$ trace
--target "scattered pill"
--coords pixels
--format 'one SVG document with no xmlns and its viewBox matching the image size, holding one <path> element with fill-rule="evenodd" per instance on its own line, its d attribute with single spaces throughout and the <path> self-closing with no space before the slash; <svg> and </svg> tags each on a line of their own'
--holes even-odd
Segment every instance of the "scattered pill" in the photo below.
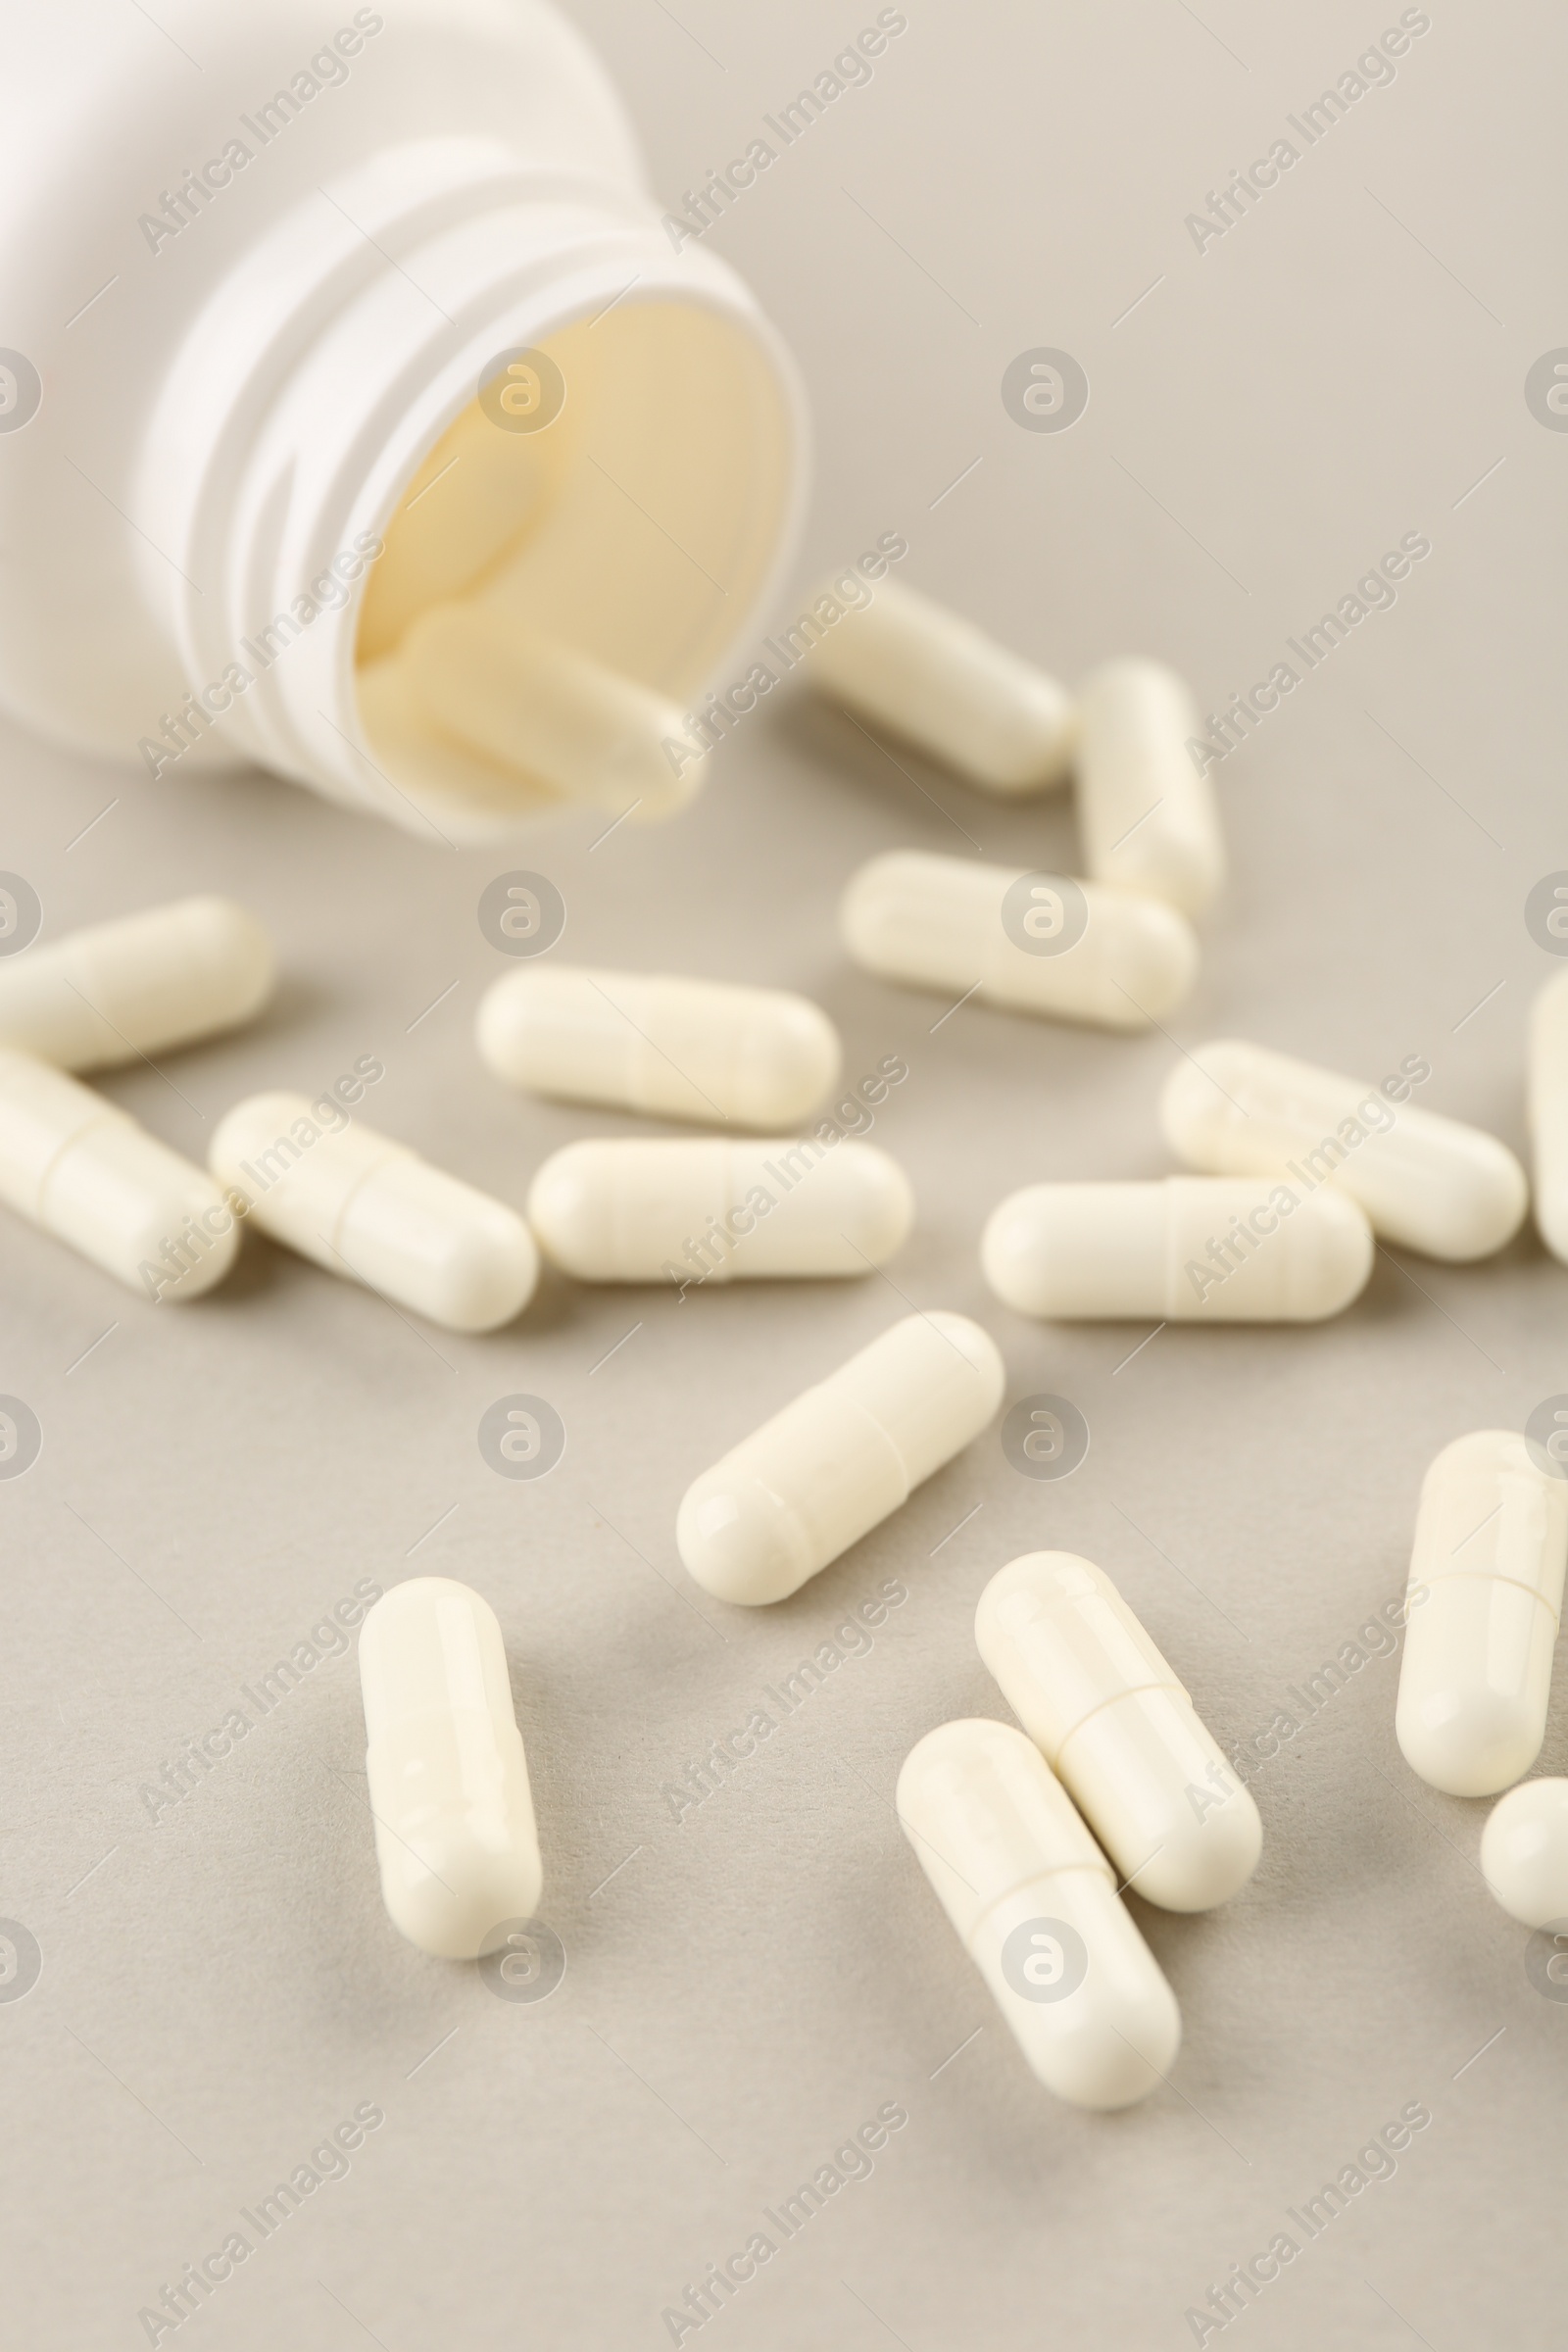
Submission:
<svg viewBox="0 0 1568 2352">
<path fill-rule="evenodd" d="M 270 939 L 256 918 L 231 900 L 197 896 L 86 928 L 0 962 L 0 1042 L 65 1070 L 82 1070 L 129 1062 L 240 1024 L 259 1011 L 273 992 L 274 960 Z"/>
<path fill-rule="evenodd" d="M 335 1098 L 274 1093 L 249 1097 L 226 1114 L 213 1137 L 209 1164 L 226 1188 L 250 1201 L 249 1214 L 261 1229 L 331 1272 L 352 1279 L 453 1331 L 487 1332 L 513 1320 L 531 1296 L 539 1272 L 536 1248 L 523 1220 L 513 1209 L 427 1163 L 408 1148 L 352 1120 Z"/>
<path fill-rule="evenodd" d="M 1514 1919 L 1535 1930 L 1551 1924 L 1568 1932 L 1568 1779 L 1552 1777 L 1521 1783 L 1500 1797 L 1491 1813 L 1481 1838 L 1480 1862 L 1486 1884 L 1499 1905 Z"/>
<path fill-rule="evenodd" d="M 836 1029 L 818 1007 L 793 993 L 734 984 L 551 964 L 507 972 L 491 986 L 480 1004 L 476 1033 L 479 1053 L 493 1072 L 514 1085 L 556 1097 L 604 1103 L 643 1113 L 784 1132 L 829 1092 L 840 1073 L 841 1050 Z"/>
<path fill-rule="evenodd" d="M 1397 1741 L 1410 1767 L 1429 1785 L 1458 1796 L 1492 1795 L 1522 1778 L 1538 1755 L 1544 1736 L 1568 1547 L 1568 1483 L 1538 1468 L 1522 1436 L 1505 1431 L 1481 1431 L 1454 1440 L 1430 1465 L 1421 1492 L 1409 1578 L 1407 1629 L 1395 1717 Z"/>
<path fill-rule="evenodd" d="M 634 1283 L 671 1280 L 684 1285 L 751 1278 L 863 1275 L 891 1257 L 907 1237 L 915 1214 L 912 1191 L 899 1164 L 875 1146 L 847 1140 L 830 1147 L 812 1137 L 739 1144 L 723 1140 L 633 1139 L 581 1140 L 547 1158 L 533 1180 L 527 1203 L 530 1226 L 547 1258 L 567 1273 L 586 1282 Z"/>
<path fill-rule="evenodd" d="M 1184 915 L 1143 894 L 954 857 L 896 851 L 871 859 L 852 876 L 841 905 L 840 923 L 847 949 L 858 962 L 884 977 L 925 988 L 976 995 L 986 1002 L 1049 1016 L 1129 1030 L 1145 1028 L 1180 1004 L 1193 984 L 1200 963 L 1197 938 Z"/>
<path fill-rule="evenodd" d="M 496 1930 L 535 1917 L 542 1885 L 542 1868 L 523 1745 L 515 1720 L 503 1639 L 494 1611 L 476 1592 L 446 1577 L 416 1577 L 392 1588 L 371 1607 L 361 1632 L 359 1659 L 368 1739 L 367 1773 L 383 1899 L 392 1922 L 411 1942 L 439 1957 L 472 1959 L 485 1952 Z"/>
<path fill-rule="evenodd" d="M 1409 1104 L 1410 1086 L 1430 1075 L 1429 1066 L 1413 1055 L 1379 1086 L 1367 1085 L 1250 1044 L 1226 1040 L 1201 1046 L 1173 1069 L 1160 1098 L 1160 1116 L 1167 1142 L 1187 1165 L 1219 1173 L 1279 1173 L 1309 1193 L 1327 1181 L 1359 1202 L 1378 1235 L 1433 1256 L 1462 1262 L 1494 1252 L 1516 1233 L 1529 1203 L 1525 1173 L 1507 1147 L 1485 1132 Z"/>
<path fill-rule="evenodd" d="M 1066 778 L 1074 732 L 1073 707 L 1067 692 L 1037 666 L 1003 647 L 967 619 L 919 594 L 886 580 L 878 584 L 869 603 L 844 615 L 811 651 L 809 675 L 818 689 L 868 720 L 889 729 L 977 785 L 1000 794 L 1018 795 L 1054 787 Z"/>
<path fill-rule="evenodd" d="M 456 601 L 428 612 L 408 630 L 397 658 L 413 697 L 436 727 L 485 759 L 538 779 L 563 798 L 584 800 L 607 810 L 650 819 L 665 816 L 695 794 L 706 774 L 706 759 L 690 759 L 673 767 L 664 747 L 667 740 L 686 747 L 686 719 L 674 704 L 573 648 L 531 631 L 505 612 Z"/>
<path fill-rule="evenodd" d="M 156 1300 L 189 1300 L 213 1287 L 228 1272 L 239 1247 L 238 1222 L 220 1192 L 205 1173 L 149 1134 L 117 1105 L 59 1070 L 15 1050 L 0 1047 L 0 1200 L 120 1280 Z"/>
<path fill-rule="evenodd" d="M 1203 1322 L 1316 1321 L 1338 1313 L 1359 1295 L 1371 1273 L 1374 1246 L 1366 1219 L 1354 1201 L 1331 1191 L 1303 1199 L 1287 1185 L 1248 1178 L 1175 1178 L 1147 1182 L 1047 1183 L 1026 1188 L 1002 1200 L 983 1230 L 980 1262 L 996 1295 L 1023 1313 L 1065 1320 L 1136 1318 Z"/>
<path fill-rule="evenodd" d="M 1079 697 L 1078 806 L 1089 873 L 1098 880 L 1151 893 L 1192 915 L 1203 911 L 1225 880 L 1225 853 L 1212 784 L 1195 766 L 1188 745 L 1200 730 L 1189 691 L 1171 671 L 1152 662 L 1126 658 L 1103 664 L 1083 683 Z"/>
<path fill-rule="evenodd" d="M 959 1314 L 942 1311 L 915 1313 L 898 1322 L 820 1384 L 808 1390 L 708 1470 L 689 1488 L 678 1509 L 675 1544 L 692 1578 L 718 1598 L 750 1605 L 778 1601 L 793 1592 L 905 1502 L 911 1491 L 966 1446 L 990 1422 L 1002 1399 L 1005 1372 L 994 1343 L 981 1327 Z"/>
<path fill-rule="evenodd" d="M 903 1765 L 895 1794 L 901 1824 L 960 1940 L 980 1971 L 1036 2077 L 1057 2096 L 1085 2108 L 1108 2110 L 1127 2106 L 1154 2092 L 1177 2057 L 1182 2027 L 1174 1994 L 1119 1895 L 1109 1866 L 1037 1747 L 1019 1731 L 995 1721 L 975 1719 L 946 1723 L 921 1739 Z"/>
<path fill-rule="evenodd" d="M 1568 974 L 1566 970 L 1540 990 L 1532 1005 L 1529 1039 L 1529 1118 L 1533 1137 L 1536 1221 L 1546 1246 L 1556 1257 L 1568 1263 Z"/>
<path fill-rule="evenodd" d="M 1250 1878 L 1261 1852 L 1262 1829 L 1256 1806 L 1199 1716 L 1185 1689 L 1108 1577 L 1095 1564 L 1071 1553 L 1040 1551 L 1017 1558 L 994 1576 L 981 1595 L 976 1620 L 976 1642 L 988 1670 L 1121 1876 L 1145 1899 L 1181 1913 L 1207 1909 L 1231 1897 Z"/>
</svg>

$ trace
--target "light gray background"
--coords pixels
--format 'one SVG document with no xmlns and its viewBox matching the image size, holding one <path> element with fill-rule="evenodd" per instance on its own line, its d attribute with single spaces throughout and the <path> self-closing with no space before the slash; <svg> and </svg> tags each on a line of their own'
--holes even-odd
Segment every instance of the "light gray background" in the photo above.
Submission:
<svg viewBox="0 0 1568 2352">
<path fill-rule="evenodd" d="M 196 1157 L 225 1105 L 257 1087 L 319 1087 L 367 1052 L 386 1061 L 373 1118 L 514 1203 L 547 1151 L 632 1123 L 508 1097 L 472 1051 L 475 1002 L 503 965 L 474 921 L 483 885 L 511 864 L 542 866 L 565 894 L 571 957 L 788 985 L 841 1024 L 850 1078 L 897 1051 L 911 1068 L 875 1127 L 917 1188 L 918 1232 L 886 1280 L 672 1297 L 546 1284 L 514 1330 L 474 1342 L 426 1331 L 254 1238 L 231 1284 L 192 1309 L 152 1309 L 18 1221 L 4 1224 L 1 1380 L 41 1417 L 42 1458 L 1 1493 L 0 1908 L 40 1939 L 42 1981 L 0 2016 L 10 2274 L 0 2342 L 33 2351 L 144 2342 L 135 2315 L 364 2100 L 387 2122 L 178 2334 L 244 2352 L 664 2344 L 662 2311 L 889 2099 L 908 2126 L 702 2333 L 736 2352 L 1190 2343 L 1184 2313 L 1412 2099 L 1433 2125 L 1235 2325 L 1265 2348 L 1559 2343 L 1565 2009 L 1540 1997 L 1474 1863 L 1484 1812 L 1417 1783 L 1393 1740 L 1396 1661 L 1372 1661 L 1255 1781 L 1268 1839 L 1256 1883 L 1212 1918 L 1137 1914 L 1182 2000 L 1187 2039 L 1168 2093 L 1111 2120 L 1058 2106 L 1028 2076 L 897 1832 L 890 1791 L 907 1746 L 948 1715 L 1004 1710 L 973 1653 L 972 1607 L 989 1574 L 1026 1547 L 1078 1547 L 1111 1571 L 1224 1737 L 1250 1737 L 1403 1580 L 1418 1478 L 1441 1445 L 1568 1388 L 1568 1278 L 1531 1237 L 1470 1270 L 1385 1253 L 1359 1305 L 1316 1331 L 1161 1331 L 1030 1326 L 985 1294 L 975 1240 L 994 1201 L 1029 1179 L 1162 1173 L 1153 1102 L 1175 1050 L 940 1004 L 852 972 L 835 943 L 834 900 L 857 861 L 901 843 L 1048 866 L 1076 858 L 1070 808 L 989 804 L 797 698 L 752 718 L 702 802 L 662 832 L 571 825 L 514 852 L 444 854 L 272 781 L 145 780 L 8 737 L 3 859 L 41 891 L 48 933 L 194 889 L 232 890 L 275 929 L 287 981 L 256 1029 L 107 1081 L 113 1095 Z M 1199 256 L 1183 219 L 1398 17 L 1395 6 L 908 4 L 909 30 L 712 234 L 781 322 L 810 384 L 821 461 L 797 587 L 891 528 L 911 542 L 905 573 L 1069 679 L 1104 655 L 1145 649 L 1188 672 L 1204 706 L 1255 678 L 1404 531 L 1429 535 L 1431 557 L 1219 772 L 1235 869 L 1179 1039 L 1236 1032 L 1374 1078 L 1418 1052 L 1435 1070 L 1421 1100 L 1522 1143 L 1525 1006 L 1555 966 L 1524 930 L 1526 891 L 1568 858 L 1561 806 L 1561 487 L 1568 447 L 1526 411 L 1526 368 L 1568 335 L 1561 287 L 1563 19 L 1548 6 L 1432 5 L 1432 30 L 1239 227 Z M 470 1580 L 504 1623 L 567 1978 L 544 2005 L 513 2007 L 390 1931 L 374 1879 L 353 1657 L 325 1663 L 180 1805 L 152 1822 L 137 1791 L 354 1587 L 428 1570 Z M 905 1311 L 906 1299 L 977 1313 L 1005 1351 L 1010 1393 L 1064 1392 L 1092 1425 L 1088 1462 L 1057 1487 L 1020 1478 L 990 1433 L 794 1602 L 752 1616 L 686 1585 L 670 1537 L 682 1488 L 729 1443 Z M 585 0 L 574 10 L 627 91 L 667 199 L 733 153 L 875 10 Z M 660 1790 L 891 1574 L 910 1594 L 859 1657 L 679 1827 Z M 540 1485 L 503 1483 L 476 1450 L 480 1412 L 516 1389 L 548 1396 L 570 1432 L 564 1463 Z M 1035 345 L 1066 347 L 1091 376 L 1089 413 L 1064 435 L 1022 432 L 1001 406 L 1003 368 Z M 1568 1769 L 1568 1693 L 1560 1692 L 1541 1768 Z"/>
</svg>

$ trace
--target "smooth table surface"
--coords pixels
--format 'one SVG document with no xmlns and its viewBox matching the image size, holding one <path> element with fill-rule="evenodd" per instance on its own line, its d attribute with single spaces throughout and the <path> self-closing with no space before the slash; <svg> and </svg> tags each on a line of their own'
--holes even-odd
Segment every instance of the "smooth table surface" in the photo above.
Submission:
<svg viewBox="0 0 1568 2352">
<path fill-rule="evenodd" d="M 233 1281 L 191 1308 L 153 1308 L 13 1217 L 0 1232 L 0 1386 L 38 1413 L 43 1453 L 0 1494 L 0 1911 L 37 1937 L 42 1978 L 0 2014 L 9 2256 L 0 2343 L 35 2352 L 145 2343 L 138 2316 L 362 2106 L 385 2117 L 185 2325 L 221 2352 L 657 2347 L 685 2289 L 764 2230 L 778 2250 L 702 2328 L 735 2352 L 1180 2345 L 1209 2288 L 1286 2230 L 1303 2249 L 1245 2313 L 1252 2349 L 1559 2344 L 1567 2005 L 1542 1995 L 1476 1865 L 1485 1809 L 1425 1788 L 1394 1743 L 1396 1659 L 1344 1646 L 1403 1585 L 1420 1474 L 1443 1444 L 1568 1390 L 1568 1276 L 1532 1235 L 1470 1269 L 1383 1252 L 1362 1301 L 1321 1329 L 1032 1326 L 984 1291 L 976 1240 L 1002 1194 L 1034 1179 L 1163 1174 L 1154 1098 L 1181 1046 L 1237 1034 L 1376 1080 L 1412 1053 L 1433 1064 L 1420 1099 L 1523 1148 L 1525 1008 L 1559 964 L 1525 929 L 1526 894 L 1568 860 L 1561 757 L 1562 438 L 1526 407 L 1526 369 L 1560 340 L 1562 17 L 1544 5 L 1449 8 L 1223 237 L 1198 244 L 1185 220 L 1399 17 L 1333 1 L 1288 24 L 1230 0 L 1103 11 L 909 4 L 907 29 L 713 228 L 799 354 L 816 413 L 820 468 L 794 591 L 891 529 L 910 542 L 903 572 L 1066 679 L 1128 650 L 1170 660 L 1209 708 L 1258 678 L 1406 532 L 1432 551 L 1216 771 L 1235 871 L 1172 1033 L 1128 1040 L 901 992 L 848 966 L 833 911 L 854 865 L 899 845 L 1071 869 L 1070 803 L 994 804 L 791 691 L 745 722 L 705 798 L 662 830 L 580 820 L 491 851 L 446 852 L 269 779 L 145 778 L 7 735 L 3 863 L 39 889 L 47 934 L 194 890 L 232 891 L 275 930 L 285 984 L 255 1028 L 107 1078 L 108 1092 L 193 1157 L 241 1095 L 324 1085 L 366 1054 L 385 1061 L 372 1120 L 515 1205 L 550 1150 L 639 1122 L 508 1095 L 472 1049 L 477 997 L 504 966 L 474 911 L 494 875 L 537 867 L 564 894 L 571 959 L 780 984 L 813 996 L 843 1028 L 847 1079 L 907 1060 L 872 1130 L 916 1186 L 918 1231 L 884 1279 L 599 1294 L 552 1277 L 514 1329 L 475 1341 L 425 1328 L 253 1236 Z M 973 1649 L 974 1601 L 999 1565 L 1041 1545 L 1083 1551 L 1113 1575 L 1227 1745 L 1296 1721 L 1252 1779 L 1267 1840 L 1255 1883 L 1211 1917 L 1136 1913 L 1182 2001 L 1187 2038 L 1167 2092 L 1122 2117 L 1080 2116 L 1034 2084 L 899 1834 L 891 1789 L 914 1739 L 950 1715 L 1007 1712 Z M 378 1901 L 352 1648 L 322 1658 L 156 1819 L 141 1792 L 354 1592 L 424 1571 L 470 1581 L 500 1613 L 527 1747 L 564 1982 L 529 2004 L 402 1942 Z M 915 1303 L 976 1314 L 1004 1350 L 1009 1396 L 1065 1395 L 1089 1423 L 1088 1459 L 1056 1484 L 1020 1477 L 993 1430 L 793 1601 L 752 1615 L 711 1602 L 684 1578 L 671 1540 L 679 1494 L 720 1451 Z M 575 12 L 627 91 L 668 202 L 754 135 L 876 12 L 584 0 Z M 560 1466 L 535 1484 L 495 1476 L 475 1440 L 486 1407 L 517 1391 L 548 1398 L 568 1433 Z M 1071 430 L 1024 431 L 1003 405 L 1004 370 L 1041 346 L 1073 354 L 1092 390 Z M 1290 2219 L 1412 2101 L 1432 2122 L 1312 2239 Z M 908 2118 L 788 2239 L 765 2220 L 884 2107 Z M 906 1595 L 788 1717 L 766 1695 L 891 1578 Z M 760 1708 L 777 1727 L 695 1804 L 666 1792 Z M 1568 1770 L 1568 1691 L 1559 1688 L 1540 1770 Z M 1307 1712 L 1306 1680 L 1339 1658 L 1344 1687 Z"/>
</svg>

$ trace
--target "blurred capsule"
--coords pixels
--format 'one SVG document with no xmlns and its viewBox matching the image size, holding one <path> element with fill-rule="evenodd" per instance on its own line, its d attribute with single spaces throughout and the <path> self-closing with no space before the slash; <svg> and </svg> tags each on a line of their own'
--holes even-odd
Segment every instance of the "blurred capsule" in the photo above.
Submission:
<svg viewBox="0 0 1568 2352">
<path fill-rule="evenodd" d="M 1064 689 L 1037 666 L 1002 646 L 959 613 L 885 579 L 868 604 L 844 615 L 811 651 L 808 674 L 814 686 L 878 726 L 884 726 L 983 789 L 1013 797 L 1057 786 L 1066 778 L 1074 733 L 1073 704 Z"/>
<path fill-rule="evenodd" d="M 97 924 L 0 961 L 0 1041 L 63 1069 L 77 1070 L 127 1063 L 241 1024 L 263 1009 L 275 985 L 272 943 L 260 922 L 238 904 L 218 896 L 194 897 Z"/>
<path fill-rule="evenodd" d="M 605 1103 L 639 1112 L 783 1132 L 830 1091 L 840 1072 L 841 1051 L 837 1030 L 817 1006 L 788 992 L 732 984 L 552 964 L 505 973 L 480 1002 L 476 1038 L 481 1056 L 496 1075 L 516 1086 L 566 1099 Z"/>
<path fill-rule="evenodd" d="M 684 761 L 677 775 L 664 749 L 666 741 L 685 741 L 684 714 L 658 694 L 575 649 L 528 630 L 505 612 L 463 601 L 436 607 L 411 625 L 396 659 L 412 697 L 435 727 L 483 759 L 536 779 L 560 796 L 643 819 L 665 816 L 694 794 L 707 774 L 706 758 Z"/>
<path fill-rule="evenodd" d="M 189 1300 L 215 1286 L 229 1271 L 239 1248 L 239 1225 L 232 1208 L 207 1175 L 140 1127 L 126 1112 L 74 1079 L 21 1053 L 0 1047 L 0 1200 L 120 1280 L 156 1300 Z"/>
<path fill-rule="evenodd" d="M 1198 733 L 1198 718 L 1188 689 L 1175 674 L 1153 662 L 1126 658 L 1105 663 L 1082 683 L 1079 702 L 1078 805 L 1089 873 L 1098 880 L 1151 893 L 1193 916 L 1201 912 L 1215 897 L 1225 879 L 1225 855 L 1212 784 L 1196 766 L 1187 745 Z"/>
<path fill-rule="evenodd" d="M 965 858 L 897 851 L 874 858 L 853 874 L 841 904 L 839 924 L 854 959 L 883 977 L 1052 1017 L 1131 1031 L 1144 1028 L 1175 1008 L 1191 989 L 1200 962 L 1197 937 L 1181 913 L 1147 896 L 1045 873 L 994 866 Z"/>
</svg>

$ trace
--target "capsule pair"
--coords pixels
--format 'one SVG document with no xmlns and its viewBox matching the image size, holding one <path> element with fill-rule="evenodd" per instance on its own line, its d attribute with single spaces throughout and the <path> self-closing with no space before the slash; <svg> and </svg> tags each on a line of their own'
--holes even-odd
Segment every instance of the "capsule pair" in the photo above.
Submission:
<svg viewBox="0 0 1568 2352">
<path fill-rule="evenodd" d="M 230 1269 L 239 1247 L 238 1228 L 229 1203 L 203 1172 L 142 1129 L 129 1114 L 66 1072 L 126 1064 L 195 1041 L 252 1018 L 266 1004 L 275 980 L 271 943 L 256 919 L 227 899 L 194 898 L 79 930 L 51 945 L 35 946 L 0 962 L 0 1200 L 124 1284 L 155 1300 L 188 1301 L 214 1287 Z"/>
<path fill-rule="evenodd" d="M 1061 2097 L 1094 2109 L 1119 2108 L 1151 2094 L 1167 2074 L 1180 2042 L 1176 1999 L 1121 1899 L 1110 1866 L 1150 1900 L 1179 1912 L 1205 1909 L 1234 1895 L 1255 1869 L 1263 1837 L 1255 1806 L 1198 1715 L 1185 1689 L 1102 1570 L 1073 1554 L 1041 1552 L 1016 1559 L 990 1581 L 977 1608 L 976 1643 L 1029 1737 L 989 1721 L 948 1724 L 919 1741 L 900 1774 L 900 1819 L 932 1885 L 1040 2081 Z"/>
<path fill-rule="evenodd" d="M 1409 1097 L 1431 1074 L 1429 1063 L 1412 1054 L 1379 1085 L 1369 1085 L 1243 1042 L 1226 1040 L 1200 1047 L 1173 1069 L 1160 1098 L 1160 1118 L 1167 1141 L 1186 1165 L 1211 1173 L 1272 1175 L 1315 1199 L 1324 1185 L 1359 1203 L 1376 1234 L 1437 1258 L 1466 1263 L 1501 1249 L 1519 1229 L 1528 1205 L 1528 1182 L 1515 1156 L 1494 1136 L 1414 1105 Z"/>
<path fill-rule="evenodd" d="M 454 1330 L 481 1333 L 513 1319 L 532 1295 L 539 1258 L 526 1225 L 512 1209 L 425 1163 L 405 1147 L 349 1119 L 337 1099 L 276 1094 L 250 1098 L 220 1121 L 210 1147 L 211 1176 L 185 1161 L 114 1104 L 63 1072 L 0 1046 L 0 1200 L 155 1302 L 187 1301 L 214 1288 L 233 1267 L 245 1218 L 317 1262 Z"/>
<path fill-rule="evenodd" d="M 1241 1043 L 1221 1040 L 1183 1056 L 1164 1087 L 1159 1109 L 1166 1139 L 1181 1159 L 1207 1174 L 1150 1183 L 1058 1183 L 1026 1188 L 1002 1201 L 982 1235 L 982 1266 L 994 1291 L 1021 1312 L 1063 1319 L 1128 1317 L 1196 1322 L 1313 1321 L 1338 1313 L 1357 1297 L 1371 1275 L 1375 1234 L 1460 1263 L 1501 1249 L 1522 1221 L 1528 1198 L 1523 1169 L 1497 1139 L 1410 1104 L 1411 1090 L 1431 1072 L 1413 1055 L 1377 1088 Z"/>
<path fill-rule="evenodd" d="M 1224 881 L 1225 859 L 1212 785 L 1194 763 L 1189 746 L 1200 730 L 1191 697 L 1175 674 L 1153 662 L 1118 659 L 1092 672 L 1074 702 L 1056 682 L 950 610 L 885 579 L 861 609 L 845 614 L 812 651 L 810 676 L 820 691 L 986 790 L 1009 796 L 1060 786 L 1074 764 L 1088 874 L 1095 881 L 1152 896 L 1191 916 L 1207 906 Z"/>
</svg>

